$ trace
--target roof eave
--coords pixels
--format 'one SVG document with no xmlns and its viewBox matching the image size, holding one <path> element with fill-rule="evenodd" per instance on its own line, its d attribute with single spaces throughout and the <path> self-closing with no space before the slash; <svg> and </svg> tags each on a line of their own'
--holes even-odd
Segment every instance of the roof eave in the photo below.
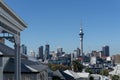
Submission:
<svg viewBox="0 0 120 80">
<path fill-rule="evenodd" d="M 10 8 L 9 8 L 7 4 L 3 3 L 5 2 L 0 0 L 0 5 L 3 6 L 4 6 L 4 8 L 8 13 L 14 17 L 14 19 L 15 19 L 25 28 L 27 28 L 27 24 L 19 17 L 18 17 L 14 11 Z"/>
</svg>

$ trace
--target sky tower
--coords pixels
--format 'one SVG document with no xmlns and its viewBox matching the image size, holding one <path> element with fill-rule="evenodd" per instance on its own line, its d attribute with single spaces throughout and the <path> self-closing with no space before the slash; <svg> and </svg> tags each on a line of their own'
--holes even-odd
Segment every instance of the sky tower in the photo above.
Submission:
<svg viewBox="0 0 120 80">
<path fill-rule="evenodd" d="M 80 51 L 81 49 L 80 53 L 84 61 L 84 57 L 83 48 L 83 39 L 84 33 L 83 32 L 82 25 L 81 23 L 80 34 L 79 32 L 80 40 Z"/>
</svg>

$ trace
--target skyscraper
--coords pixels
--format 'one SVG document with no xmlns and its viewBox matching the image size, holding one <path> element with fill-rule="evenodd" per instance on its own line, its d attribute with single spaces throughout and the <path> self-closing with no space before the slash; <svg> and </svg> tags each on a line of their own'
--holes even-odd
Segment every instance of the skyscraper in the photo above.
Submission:
<svg viewBox="0 0 120 80">
<path fill-rule="evenodd" d="M 40 46 L 38 49 L 39 56 L 38 57 L 38 58 L 43 60 L 43 46 Z"/>
<path fill-rule="evenodd" d="M 27 55 L 27 48 L 23 43 L 21 46 L 21 53 Z"/>
<path fill-rule="evenodd" d="M 108 57 L 110 55 L 109 50 L 109 46 L 106 45 L 102 47 L 103 55 L 104 57 Z"/>
<path fill-rule="evenodd" d="M 49 44 L 46 44 L 45 47 L 45 58 L 46 60 L 49 59 L 50 48 Z"/>
<path fill-rule="evenodd" d="M 80 50 L 81 49 L 77 48 L 77 56 L 80 57 Z"/>
<path fill-rule="evenodd" d="M 57 52 L 58 56 L 61 56 L 63 53 L 63 48 L 57 48 Z"/>
</svg>

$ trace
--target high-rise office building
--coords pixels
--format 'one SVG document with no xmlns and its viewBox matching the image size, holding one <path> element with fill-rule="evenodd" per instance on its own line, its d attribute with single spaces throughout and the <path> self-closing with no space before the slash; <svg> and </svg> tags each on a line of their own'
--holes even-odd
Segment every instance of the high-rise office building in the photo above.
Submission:
<svg viewBox="0 0 120 80">
<path fill-rule="evenodd" d="M 97 57 L 101 58 L 101 51 L 99 51 L 93 50 L 91 54 L 91 57 Z"/>
<path fill-rule="evenodd" d="M 109 46 L 105 45 L 107 46 L 103 46 L 102 49 L 103 55 L 104 57 L 108 57 L 110 55 L 109 50 Z"/>
<path fill-rule="evenodd" d="M 21 46 L 21 53 L 27 55 L 27 48 L 23 43 Z"/>
<path fill-rule="evenodd" d="M 77 50 L 75 50 L 73 51 L 74 57 L 74 59 L 77 59 L 78 57 Z"/>
<path fill-rule="evenodd" d="M 46 60 L 49 59 L 50 48 L 49 44 L 46 44 L 45 47 L 45 58 Z"/>
<path fill-rule="evenodd" d="M 58 56 L 61 56 L 63 53 L 63 48 L 57 48 L 57 52 Z"/>
<path fill-rule="evenodd" d="M 75 57 L 74 53 L 71 53 L 71 63 L 74 59 L 75 61 Z"/>
<path fill-rule="evenodd" d="M 77 48 L 77 57 L 78 57 L 82 56 L 80 54 L 80 50 L 81 49 Z"/>
<path fill-rule="evenodd" d="M 63 51 L 63 49 L 61 48 L 57 48 L 57 53 L 62 53 Z"/>
<path fill-rule="evenodd" d="M 43 60 L 43 46 L 40 46 L 38 49 L 38 54 L 39 52 L 38 57 L 38 58 Z"/>
</svg>

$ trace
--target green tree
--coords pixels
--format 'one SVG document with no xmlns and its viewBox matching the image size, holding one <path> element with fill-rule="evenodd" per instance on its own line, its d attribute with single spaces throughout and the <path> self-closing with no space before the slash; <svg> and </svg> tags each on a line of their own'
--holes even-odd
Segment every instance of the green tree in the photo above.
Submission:
<svg viewBox="0 0 120 80">
<path fill-rule="evenodd" d="M 75 72 L 81 72 L 84 67 L 83 66 L 78 60 L 76 60 L 72 62 L 73 68 Z"/>
<path fill-rule="evenodd" d="M 86 67 L 85 72 L 87 72 L 91 74 L 93 74 L 93 71 L 91 69 L 87 68 Z"/>
<path fill-rule="evenodd" d="M 103 75 L 108 76 L 109 74 L 109 70 L 107 69 L 103 70 L 101 70 L 100 74 Z"/>
<path fill-rule="evenodd" d="M 119 80 L 119 76 L 115 75 L 113 77 L 112 75 L 112 80 Z"/>
<path fill-rule="evenodd" d="M 54 71 L 59 70 L 64 70 L 69 69 L 69 66 L 62 65 L 58 64 L 48 64 L 49 68 Z"/>
</svg>

